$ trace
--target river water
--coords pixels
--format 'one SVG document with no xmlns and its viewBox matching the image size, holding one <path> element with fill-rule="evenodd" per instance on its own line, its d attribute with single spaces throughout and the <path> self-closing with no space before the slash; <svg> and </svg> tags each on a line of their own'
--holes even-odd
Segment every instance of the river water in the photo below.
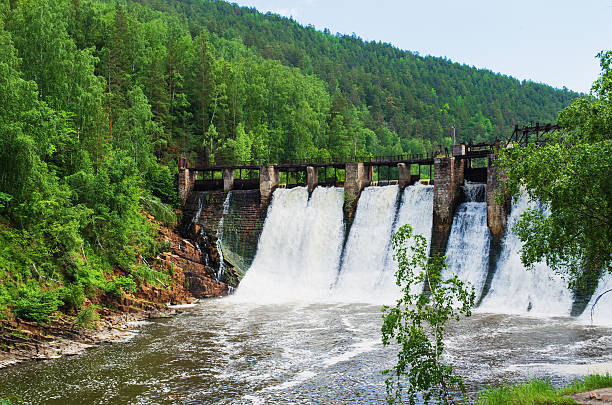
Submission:
<svg viewBox="0 0 612 405">
<path fill-rule="evenodd" d="M 381 346 L 381 303 L 392 303 L 400 294 L 392 276 L 397 266 L 392 257 L 391 234 L 406 222 L 429 241 L 431 234 L 433 187 L 416 185 L 401 191 L 395 186 L 368 188 L 363 192 L 346 242 L 342 211 L 343 189 L 318 187 L 310 196 L 304 188 L 276 191 L 259 241 L 257 257 L 233 296 L 208 300 L 186 309 L 176 317 L 143 322 L 121 341 L 92 348 L 82 355 L 41 362 L 28 362 L 0 371 L 0 398 L 15 395 L 30 404 L 365 404 L 385 402 L 385 386 L 382 371 L 393 366 L 397 348 Z M 488 384 L 524 381 L 534 377 L 549 378 L 556 386 L 593 372 L 612 372 L 612 293 L 602 296 L 594 315 L 595 326 L 589 326 L 590 316 L 568 317 L 572 298 L 562 281 L 542 264 L 529 272 L 520 265 L 518 238 L 509 231 L 489 294 L 474 315 L 448 327 L 446 358 L 465 379 L 471 395 Z M 481 289 L 488 249 L 484 202 L 469 201 L 457 212 L 447 251 L 450 271 Z M 513 209 L 509 222 L 514 223 L 529 203 L 524 197 Z M 612 287 L 612 277 L 603 277 L 598 294 Z"/>
<path fill-rule="evenodd" d="M 256 404 L 277 403 L 356 404 L 383 403 L 385 394 L 384 379 L 380 372 L 393 364 L 395 348 L 383 348 L 380 342 L 381 311 L 379 305 L 350 303 L 319 303 L 249 304 L 230 298 L 204 301 L 175 317 L 144 322 L 139 327 L 139 333 L 129 335 L 122 341 L 93 348 L 80 355 L 39 362 L 27 362 L 0 371 L 0 398 L 13 394 L 32 404 Z M 532 377 L 550 378 L 555 384 L 561 384 L 575 377 L 612 367 L 612 329 L 585 326 L 570 318 L 531 318 L 512 315 L 476 314 L 451 327 L 448 334 L 448 360 L 455 364 L 457 372 L 465 376 L 468 388 L 472 393 L 485 384 L 525 380 Z"/>
</svg>

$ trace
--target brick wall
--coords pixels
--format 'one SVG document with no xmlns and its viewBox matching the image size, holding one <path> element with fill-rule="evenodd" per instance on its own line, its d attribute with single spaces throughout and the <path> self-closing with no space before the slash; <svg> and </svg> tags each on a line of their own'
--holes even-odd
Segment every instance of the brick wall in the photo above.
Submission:
<svg viewBox="0 0 612 405">
<path fill-rule="evenodd" d="M 183 211 L 182 229 L 185 236 L 189 236 L 192 220 L 197 213 L 200 200 L 202 204 L 202 208 L 198 224 L 209 234 L 217 236 L 221 219 L 223 217 L 223 228 L 220 234 L 224 259 L 234 266 L 241 277 L 251 264 L 256 252 L 259 237 L 263 228 L 268 206 L 260 204 L 260 190 L 235 190 L 231 192 L 228 212 L 223 216 L 223 207 L 227 193 L 219 191 L 212 191 L 192 192 L 185 205 Z"/>
<path fill-rule="evenodd" d="M 268 206 L 264 204 L 260 204 L 260 192 L 257 190 L 236 190 L 231 193 L 229 208 L 223 220 L 223 229 L 221 241 L 225 259 L 235 266 L 238 273 L 242 276 L 250 266 L 255 256 L 259 238 L 262 232 L 267 212 Z"/>
</svg>

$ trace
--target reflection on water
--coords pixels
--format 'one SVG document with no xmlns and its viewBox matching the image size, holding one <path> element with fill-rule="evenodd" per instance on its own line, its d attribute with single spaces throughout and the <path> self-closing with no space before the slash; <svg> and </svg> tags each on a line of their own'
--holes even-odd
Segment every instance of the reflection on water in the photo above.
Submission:
<svg viewBox="0 0 612 405">
<path fill-rule="evenodd" d="M 96 347 L 82 355 L 43 362 L 30 362 L 0 371 L 0 399 L 14 393 L 28 403 L 73 404 L 202 404 L 241 404 L 288 403 L 359 404 L 384 402 L 384 382 L 380 371 L 391 366 L 394 359 L 394 348 L 383 348 L 380 342 L 380 306 L 339 303 L 259 305 L 232 302 L 231 298 L 206 301 L 173 318 L 156 320 L 143 325 L 140 333 L 127 341 Z M 448 332 L 448 359 L 456 364 L 458 372 L 466 376 L 469 389 L 474 392 L 483 384 L 524 380 L 533 377 L 546 377 L 559 384 L 594 370 L 612 369 L 612 329 L 584 327 L 567 318 L 525 318 L 516 316 L 477 314 L 451 327 Z"/>
</svg>

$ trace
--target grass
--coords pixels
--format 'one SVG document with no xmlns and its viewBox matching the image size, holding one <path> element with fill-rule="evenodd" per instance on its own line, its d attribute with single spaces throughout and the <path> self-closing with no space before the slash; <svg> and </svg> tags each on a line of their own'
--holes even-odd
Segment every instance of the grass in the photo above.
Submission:
<svg viewBox="0 0 612 405">
<path fill-rule="evenodd" d="M 563 395 L 568 395 L 580 392 L 584 392 L 601 388 L 605 388 L 612 387 L 612 375 L 608 373 L 604 375 L 600 375 L 596 374 L 588 376 L 581 380 L 576 380 L 566 387 L 558 391 Z"/>
<path fill-rule="evenodd" d="M 612 387 L 612 376 L 608 373 L 605 375 L 591 375 L 573 382 L 566 387 L 561 389 L 555 389 L 549 381 L 537 379 L 532 380 L 526 383 L 486 389 L 480 392 L 478 396 L 478 403 L 481 405 L 500 405 L 504 404 L 519 405 L 531 405 L 546 404 L 550 405 L 563 404 L 577 404 L 574 400 L 564 396 L 580 392 L 588 391 L 600 388 Z"/>
</svg>

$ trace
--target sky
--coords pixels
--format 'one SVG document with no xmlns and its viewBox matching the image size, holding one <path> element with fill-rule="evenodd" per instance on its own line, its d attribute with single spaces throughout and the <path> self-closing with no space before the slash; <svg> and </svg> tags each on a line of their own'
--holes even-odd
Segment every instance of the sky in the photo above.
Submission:
<svg viewBox="0 0 612 405">
<path fill-rule="evenodd" d="M 600 72 L 599 61 L 594 57 L 599 51 L 612 48 L 612 0 L 505 0 L 373 0 L 234 0 L 238 5 L 258 8 L 262 12 L 273 12 L 293 19 L 303 25 L 313 25 L 320 30 L 327 28 L 333 33 L 355 34 L 365 40 L 390 43 L 398 48 L 433 56 L 446 57 L 455 62 L 492 70 L 521 80 L 525 79 L 587 93 Z"/>
</svg>

